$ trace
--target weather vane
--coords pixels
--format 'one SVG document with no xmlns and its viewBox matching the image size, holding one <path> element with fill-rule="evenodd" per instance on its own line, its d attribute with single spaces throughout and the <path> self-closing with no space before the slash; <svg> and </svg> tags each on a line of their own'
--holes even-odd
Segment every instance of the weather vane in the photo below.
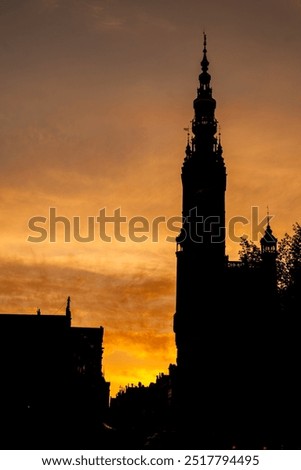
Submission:
<svg viewBox="0 0 301 470">
<path fill-rule="evenodd" d="M 267 224 L 269 227 L 270 217 L 269 206 L 267 204 Z"/>
</svg>

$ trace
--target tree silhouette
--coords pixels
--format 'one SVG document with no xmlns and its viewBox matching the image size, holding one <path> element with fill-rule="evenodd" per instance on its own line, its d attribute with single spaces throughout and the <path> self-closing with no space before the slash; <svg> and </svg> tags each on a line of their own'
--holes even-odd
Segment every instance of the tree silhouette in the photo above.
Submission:
<svg viewBox="0 0 301 470">
<path fill-rule="evenodd" d="M 294 289 L 299 280 L 301 265 L 301 225 L 296 222 L 293 226 L 293 236 L 286 233 L 279 243 L 278 250 L 277 264 L 278 284 L 280 291 L 284 292 L 288 292 Z"/>
<path fill-rule="evenodd" d="M 252 241 L 248 241 L 248 239 L 244 237 L 241 237 L 240 247 L 241 247 L 238 253 L 241 261 L 245 267 L 253 267 L 258 266 L 258 264 L 262 261 L 261 252 L 260 248 Z"/>
</svg>

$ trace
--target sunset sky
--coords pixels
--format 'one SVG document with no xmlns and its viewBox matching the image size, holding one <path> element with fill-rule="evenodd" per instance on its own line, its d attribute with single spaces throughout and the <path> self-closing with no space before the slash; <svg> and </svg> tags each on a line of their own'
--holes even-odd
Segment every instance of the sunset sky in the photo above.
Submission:
<svg viewBox="0 0 301 470">
<path fill-rule="evenodd" d="M 203 30 L 207 33 L 208 56 L 214 97 L 217 101 L 216 117 L 220 124 L 228 180 L 226 197 L 227 223 L 237 215 L 250 220 L 251 207 L 258 207 L 260 221 L 265 216 L 267 205 L 274 217 L 271 223 L 275 235 L 281 239 L 286 231 L 291 233 L 293 223 L 300 220 L 301 174 L 301 0 L 0 0 L 0 138 L 1 180 L 0 311 L 10 313 L 35 313 L 38 307 L 43 313 L 64 314 L 66 299 L 70 294 L 73 326 L 104 326 L 104 371 L 114 397 L 120 386 L 141 381 L 146 385 L 176 360 L 172 320 L 175 308 L 175 244 L 165 238 L 176 236 L 166 221 L 181 214 L 181 169 L 186 143 L 185 129 L 193 116 L 192 102 L 196 95 L 202 50 Z M 111 243 L 100 238 L 97 220 L 101 208 L 111 217 L 117 208 L 128 221 L 121 224 L 122 241 L 113 236 L 112 223 L 106 223 L 106 236 L 112 236 Z M 58 222 L 55 242 L 49 239 L 49 208 L 70 221 L 71 241 L 64 242 L 63 224 Z M 45 217 L 47 221 L 38 225 L 48 231 L 44 242 L 28 241 L 29 236 L 39 238 L 40 234 L 28 228 L 29 220 L 36 216 Z M 88 217 L 95 230 L 94 241 L 81 242 L 74 239 L 74 219 L 80 220 L 80 236 L 88 235 Z M 137 216 L 144 218 L 144 232 L 137 232 L 135 236 L 146 240 L 134 241 L 130 228 Z M 231 259 L 237 259 L 238 243 L 228 240 L 227 251 Z M 251 223 L 237 226 L 236 235 L 251 234 Z M 152 223 L 157 216 L 162 218 L 158 228 Z"/>
</svg>

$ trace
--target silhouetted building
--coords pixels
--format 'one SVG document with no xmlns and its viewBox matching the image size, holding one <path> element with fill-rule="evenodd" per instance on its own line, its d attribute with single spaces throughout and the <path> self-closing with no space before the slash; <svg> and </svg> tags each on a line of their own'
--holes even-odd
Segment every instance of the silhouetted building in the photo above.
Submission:
<svg viewBox="0 0 301 470">
<path fill-rule="evenodd" d="M 226 172 L 220 140 L 216 138 L 217 122 L 215 115 L 216 101 L 212 96 L 205 38 L 204 42 L 203 59 L 201 63 L 202 70 L 199 76 L 200 85 L 197 91 L 197 96 L 193 103 L 194 109 L 194 118 L 192 122 L 193 142 L 188 141 L 182 171 L 183 200 L 182 205 L 183 225 L 180 234 L 177 238 L 177 277 L 176 310 L 174 317 L 174 329 L 176 337 L 178 376 L 178 388 L 177 392 L 179 404 L 180 422 L 183 426 L 189 425 L 195 427 L 200 426 L 199 413 L 209 413 L 207 419 L 203 416 L 206 429 L 212 422 L 212 414 L 219 414 L 222 408 L 220 398 L 219 375 L 223 373 L 223 367 L 220 360 L 215 363 L 213 372 L 212 367 L 212 357 L 220 346 L 220 335 L 215 326 L 224 316 L 224 281 L 225 259 L 225 206 Z M 209 400 L 215 402 L 214 409 L 208 406 Z M 191 393 L 196 399 L 191 401 Z"/>
<path fill-rule="evenodd" d="M 105 381 L 102 371 L 103 337 L 103 328 L 84 328 L 71 326 L 70 298 L 67 300 L 66 315 L 44 315 L 38 310 L 36 315 L 26 314 L 0 314 L 0 350 L 1 372 L 0 404 L 2 435 L 7 448 L 46 448 L 50 445 L 66 448 L 66 437 L 68 434 L 68 441 L 86 443 L 88 436 L 95 438 L 100 429 L 109 404 L 109 383 Z"/>
<path fill-rule="evenodd" d="M 119 391 L 115 398 L 111 398 L 110 412 L 111 424 L 115 427 L 127 437 L 132 433 L 131 445 L 135 448 L 147 447 L 154 439 L 158 443 L 158 436 L 167 431 L 171 432 L 173 419 L 173 395 L 176 365 L 170 364 L 168 374 L 161 373 L 157 375 L 156 381 L 149 384 L 149 386 L 144 386 L 141 382 L 136 386 L 132 384 L 127 386 Z"/>
<path fill-rule="evenodd" d="M 215 117 L 216 102 L 212 95 L 211 78 L 208 69 L 206 38 L 204 34 L 204 47 L 197 96 L 193 103 L 192 140 L 189 135 L 181 174 L 183 191 L 182 211 L 183 219 L 182 229 L 177 239 L 177 265 L 176 310 L 174 317 L 174 328 L 177 352 L 176 410 L 178 434 L 183 436 L 183 448 L 228 448 L 234 445 L 255 448 L 266 445 L 278 448 L 282 445 L 290 446 L 292 442 L 300 441 L 299 435 L 293 440 L 291 431 L 298 415 L 300 419 L 300 404 L 295 391 L 300 389 L 296 382 L 296 374 L 300 361 L 300 349 L 295 331 L 297 324 L 291 313 L 283 315 L 277 295 L 277 276 L 276 271 L 277 241 L 272 232 L 269 221 L 261 241 L 261 259 L 256 263 L 250 264 L 239 261 L 229 261 L 225 254 L 225 207 L 226 173 L 220 136 L 217 132 L 217 121 Z"/>
</svg>

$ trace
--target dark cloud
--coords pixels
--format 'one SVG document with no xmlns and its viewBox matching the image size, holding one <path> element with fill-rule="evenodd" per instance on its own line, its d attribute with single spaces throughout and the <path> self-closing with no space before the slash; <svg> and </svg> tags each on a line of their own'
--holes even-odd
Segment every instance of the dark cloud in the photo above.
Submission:
<svg viewBox="0 0 301 470">
<path fill-rule="evenodd" d="M 37 306 L 45 313 L 64 313 L 65 300 L 69 294 L 72 298 L 73 318 L 76 325 L 93 325 L 102 324 L 113 330 L 117 331 L 124 322 L 127 331 L 137 332 L 139 330 L 156 329 L 161 322 L 168 321 L 168 316 L 172 314 L 174 297 L 174 280 L 168 279 L 159 272 L 155 275 L 149 273 L 145 270 L 118 274 L 114 270 L 110 275 L 77 267 L 76 259 L 70 258 L 69 262 L 62 266 L 40 260 L 29 263 L 25 262 L 20 259 L 1 259 L 1 296 L 2 310 L 13 313 L 34 313 Z M 167 324 L 161 324 L 161 331 L 168 330 Z"/>
</svg>

